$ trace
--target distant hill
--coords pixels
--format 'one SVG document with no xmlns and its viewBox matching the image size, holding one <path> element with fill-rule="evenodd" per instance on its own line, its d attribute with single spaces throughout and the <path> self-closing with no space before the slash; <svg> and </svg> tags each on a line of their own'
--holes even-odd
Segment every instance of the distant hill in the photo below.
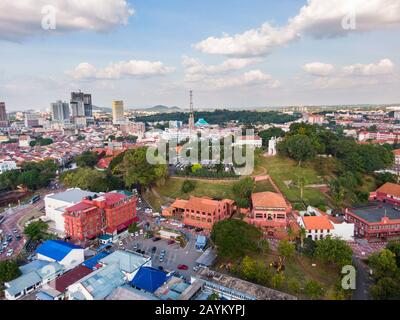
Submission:
<svg viewBox="0 0 400 320">
<path fill-rule="evenodd" d="M 163 113 L 167 113 L 182 112 L 183 110 L 176 106 L 168 107 L 169 106 L 160 105 L 156 105 L 156 106 L 145 108 L 131 108 L 129 109 L 134 109 L 135 111 L 152 112 Z"/>
</svg>

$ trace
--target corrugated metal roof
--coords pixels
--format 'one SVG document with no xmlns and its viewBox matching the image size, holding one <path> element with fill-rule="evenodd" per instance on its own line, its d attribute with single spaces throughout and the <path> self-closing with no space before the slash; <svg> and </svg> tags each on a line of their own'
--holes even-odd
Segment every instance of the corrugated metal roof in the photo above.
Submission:
<svg viewBox="0 0 400 320">
<path fill-rule="evenodd" d="M 36 253 L 48 257 L 57 261 L 61 261 L 62 260 L 74 249 L 82 249 L 81 247 L 70 243 L 59 240 L 49 240 L 45 242 L 36 250 Z"/>
<path fill-rule="evenodd" d="M 151 267 L 141 267 L 138 271 L 135 276 L 132 280 L 130 284 L 140 289 L 153 293 L 160 287 L 164 284 L 167 278 L 167 274 L 161 270 L 155 269 Z"/>
</svg>

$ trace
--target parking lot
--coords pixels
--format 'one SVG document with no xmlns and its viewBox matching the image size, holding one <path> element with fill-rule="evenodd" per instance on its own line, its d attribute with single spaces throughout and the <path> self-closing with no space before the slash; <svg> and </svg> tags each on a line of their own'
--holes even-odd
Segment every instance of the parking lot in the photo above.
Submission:
<svg viewBox="0 0 400 320">
<path fill-rule="evenodd" d="M 154 242 L 153 239 L 145 239 L 143 236 L 139 236 L 124 240 L 124 248 L 130 250 L 135 251 L 135 245 L 138 245 L 138 249 L 145 251 L 145 254 L 152 257 L 152 266 L 156 268 L 162 266 L 165 271 L 176 271 L 188 278 L 194 273 L 193 268 L 198 257 L 203 253 L 196 250 L 195 246 L 196 238 L 191 237 L 184 248 L 181 248 L 179 244 L 176 243 L 168 245 L 168 240 L 162 239 L 158 241 Z M 178 270 L 178 265 L 182 264 L 188 266 L 188 270 Z M 162 250 L 165 250 L 164 262 L 160 262 L 160 257 Z M 157 248 L 155 252 L 151 251 L 153 247 Z"/>
</svg>

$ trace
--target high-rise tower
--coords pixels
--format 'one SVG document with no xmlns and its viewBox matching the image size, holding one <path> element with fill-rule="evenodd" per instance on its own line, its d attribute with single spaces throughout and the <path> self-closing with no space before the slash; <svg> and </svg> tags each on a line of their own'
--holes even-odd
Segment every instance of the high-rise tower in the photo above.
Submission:
<svg viewBox="0 0 400 320">
<path fill-rule="evenodd" d="M 194 91 L 190 90 L 190 109 L 189 124 L 189 128 L 191 132 L 195 130 L 195 121 L 194 116 L 193 99 L 193 92 Z"/>
</svg>

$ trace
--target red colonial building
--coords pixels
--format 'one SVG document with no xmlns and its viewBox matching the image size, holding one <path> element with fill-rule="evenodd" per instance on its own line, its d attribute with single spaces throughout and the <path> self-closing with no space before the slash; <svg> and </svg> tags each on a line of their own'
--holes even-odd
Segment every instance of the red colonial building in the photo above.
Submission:
<svg viewBox="0 0 400 320">
<path fill-rule="evenodd" d="M 182 220 L 185 225 L 202 228 L 209 230 L 211 230 L 214 224 L 220 221 L 231 217 L 236 210 L 235 201 L 227 199 L 221 200 L 215 200 L 206 197 L 200 198 L 191 196 L 189 200 L 185 200 L 177 199 L 171 206 L 163 211 L 163 216 L 170 217 L 174 217 Z"/>
<path fill-rule="evenodd" d="M 111 192 L 95 197 L 89 197 L 85 198 L 79 203 L 67 208 L 64 213 L 65 223 L 65 234 L 73 239 L 79 240 L 92 239 L 99 235 L 104 233 L 113 234 L 128 227 L 135 219 L 136 215 L 136 206 L 137 198 L 126 195 L 122 193 L 115 192 Z"/>
<path fill-rule="evenodd" d="M 390 203 L 396 205 L 400 205 L 400 185 L 398 184 L 390 183 L 386 183 L 374 192 L 373 191 L 370 195 L 370 201 L 380 201 L 386 203 Z"/>
<path fill-rule="evenodd" d="M 375 204 L 360 208 L 346 209 L 345 216 L 346 221 L 350 223 L 354 223 L 355 229 L 355 236 L 365 238 L 370 241 L 385 241 L 391 239 L 400 237 L 400 185 L 392 183 L 387 183 L 370 194 L 370 201 L 375 201 Z"/>
<path fill-rule="evenodd" d="M 246 222 L 261 228 L 267 235 L 274 236 L 276 232 L 286 230 L 289 221 L 288 216 L 292 209 L 290 204 L 288 204 L 284 197 L 280 194 L 272 192 L 262 192 L 252 194 L 252 206 L 250 211 L 245 219 Z"/>
<path fill-rule="evenodd" d="M 367 239 L 369 241 L 387 241 L 387 240 L 400 237 L 400 209 L 389 204 L 378 204 L 378 205 L 352 209 L 346 209 L 345 216 L 346 223 L 354 223 L 354 230 L 355 236 Z"/>
</svg>

